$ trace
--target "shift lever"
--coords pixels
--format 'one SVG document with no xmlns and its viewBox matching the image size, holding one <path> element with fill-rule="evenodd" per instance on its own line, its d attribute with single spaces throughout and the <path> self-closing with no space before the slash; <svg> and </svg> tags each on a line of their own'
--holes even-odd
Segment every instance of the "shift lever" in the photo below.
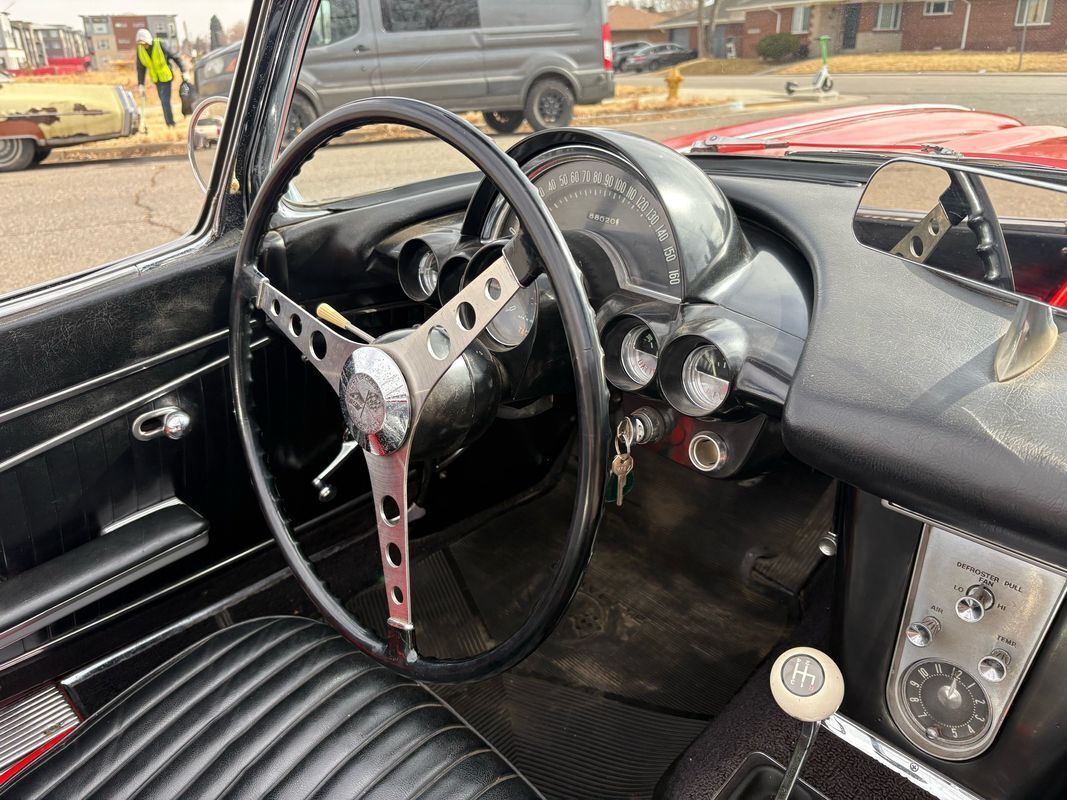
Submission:
<svg viewBox="0 0 1067 800">
<path fill-rule="evenodd" d="M 771 669 L 770 688 L 775 701 L 784 712 L 802 723 L 801 733 L 775 800 L 788 800 L 816 738 L 821 722 L 834 714 L 843 700 L 844 684 L 842 673 L 833 660 L 823 652 L 809 647 L 797 647 L 780 654 Z"/>
</svg>

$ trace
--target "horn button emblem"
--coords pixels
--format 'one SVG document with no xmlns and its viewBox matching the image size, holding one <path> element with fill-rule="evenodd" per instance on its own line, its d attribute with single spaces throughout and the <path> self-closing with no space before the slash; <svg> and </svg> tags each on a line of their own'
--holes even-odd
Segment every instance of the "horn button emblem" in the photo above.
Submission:
<svg viewBox="0 0 1067 800">
<path fill-rule="evenodd" d="M 347 425 L 358 444 L 367 451 L 381 455 L 393 452 L 403 445 L 409 430 L 411 418 L 411 405 L 408 387 L 400 368 L 388 354 L 372 346 L 355 349 L 344 365 L 339 386 L 343 414 Z"/>
</svg>

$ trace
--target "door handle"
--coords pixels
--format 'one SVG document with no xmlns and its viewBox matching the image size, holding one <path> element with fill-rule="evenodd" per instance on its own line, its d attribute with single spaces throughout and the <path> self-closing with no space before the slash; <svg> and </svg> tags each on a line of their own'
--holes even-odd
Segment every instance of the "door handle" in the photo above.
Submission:
<svg viewBox="0 0 1067 800">
<path fill-rule="evenodd" d="M 353 52 L 359 54 L 365 53 L 371 50 L 363 44 L 359 44 L 353 48 Z"/>
<path fill-rule="evenodd" d="M 134 420 L 131 431 L 134 438 L 140 441 L 149 441 L 163 437 L 175 440 L 183 438 L 193 424 L 190 415 L 180 408 L 173 406 L 168 406 L 162 408 L 151 410 L 140 415 Z"/>
</svg>

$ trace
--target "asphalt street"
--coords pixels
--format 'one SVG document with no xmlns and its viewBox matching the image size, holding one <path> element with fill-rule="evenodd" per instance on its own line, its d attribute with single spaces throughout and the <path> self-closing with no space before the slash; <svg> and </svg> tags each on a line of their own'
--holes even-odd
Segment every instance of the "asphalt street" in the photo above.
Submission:
<svg viewBox="0 0 1067 800">
<path fill-rule="evenodd" d="M 89 268 L 169 241 L 192 227 L 200 212 L 203 198 L 193 182 L 186 159 L 176 157 L 75 164 L 45 164 L 23 172 L 0 175 L 0 192 L 6 207 L 0 217 L 0 238 L 5 256 L 0 264 L 0 293 Z M 1009 114 L 1032 124 L 1067 124 L 1067 76 L 1021 75 L 848 75 L 835 77 L 836 89 L 850 102 L 949 102 Z M 470 168 L 461 158 L 436 141 L 418 140 L 326 148 L 301 176 L 299 187 L 310 199 L 355 194 Z M 819 107 L 809 103 L 741 113 L 719 113 L 653 122 L 638 121 L 617 126 L 657 139 L 752 119 L 767 118 Z M 685 86 L 695 88 L 781 91 L 785 78 L 778 76 L 687 77 Z M 661 79 L 650 76 L 626 76 L 623 83 L 658 83 Z M 519 137 L 502 135 L 496 139 L 505 149 Z"/>
</svg>

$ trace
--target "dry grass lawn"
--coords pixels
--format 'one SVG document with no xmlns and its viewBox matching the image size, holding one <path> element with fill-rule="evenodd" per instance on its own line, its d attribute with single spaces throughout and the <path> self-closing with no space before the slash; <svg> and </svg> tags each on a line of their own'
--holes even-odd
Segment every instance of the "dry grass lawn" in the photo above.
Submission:
<svg viewBox="0 0 1067 800">
<path fill-rule="evenodd" d="M 685 75 L 742 75 L 753 74 L 770 69 L 774 66 L 756 58 L 738 59 L 706 59 L 691 61 L 680 66 L 680 71 Z"/>
<path fill-rule="evenodd" d="M 830 60 L 831 73 L 922 72 L 1018 72 L 1019 62 L 1019 53 L 997 52 L 975 52 L 937 51 L 933 52 L 910 52 L 832 56 Z M 1024 54 L 1022 72 L 1067 72 L 1067 53 L 1051 53 L 1036 52 Z M 817 70 L 821 62 L 817 58 L 785 65 L 778 73 L 785 75 L 811 75 Z"/>
</svg>

